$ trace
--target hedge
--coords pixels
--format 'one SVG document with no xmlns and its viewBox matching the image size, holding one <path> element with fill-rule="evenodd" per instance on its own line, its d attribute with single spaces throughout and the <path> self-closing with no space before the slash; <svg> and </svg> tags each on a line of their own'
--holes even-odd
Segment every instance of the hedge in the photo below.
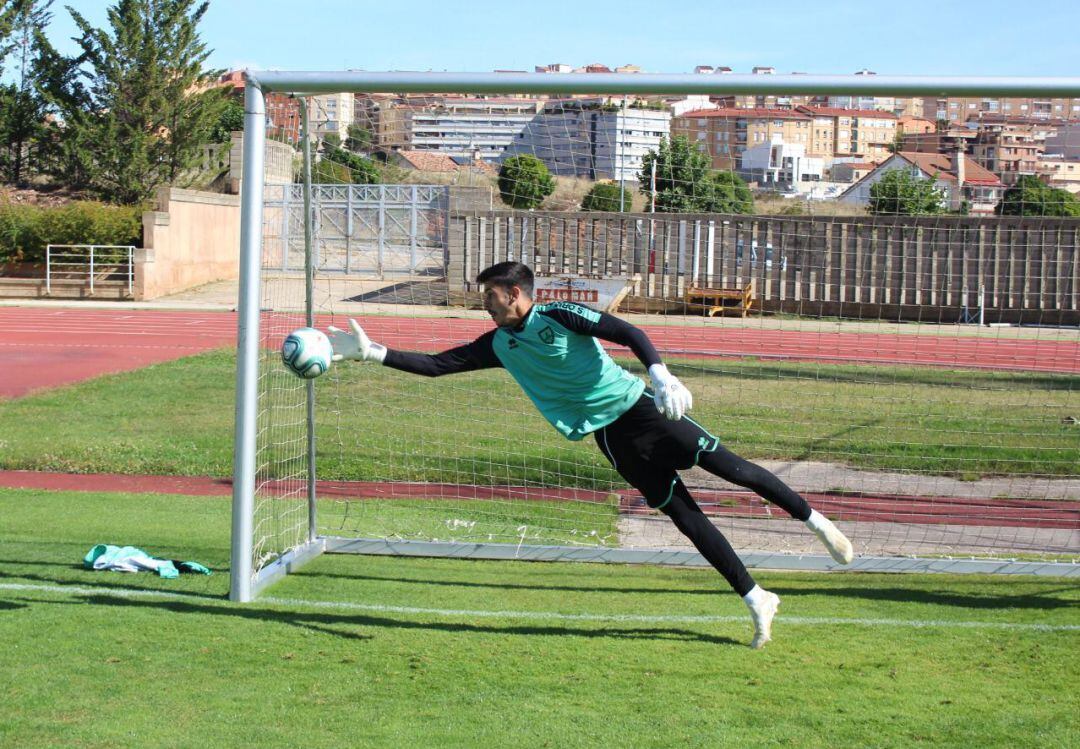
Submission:
<svg viewBox="0 0 1080 749">
<path fill-rule="evenodd" d="M 44 261 L 47 244 L 83 244 L 142 245 L 142 219 L 143 207 L 117 206 L 87 201 L 77 201 L 54 207 L 45 207 L 29 204 L 0 203 L 0 263 Z"/>
</svg>

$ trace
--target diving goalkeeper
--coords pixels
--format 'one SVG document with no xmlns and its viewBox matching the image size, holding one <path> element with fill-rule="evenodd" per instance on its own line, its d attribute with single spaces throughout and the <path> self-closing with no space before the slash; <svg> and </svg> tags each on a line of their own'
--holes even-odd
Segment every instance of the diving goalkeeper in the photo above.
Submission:
<svg viewBox="0 0 1080 749">
<path fill-rule="evenodd" d="M 667 515 L 749 606 L 754 628 L 752 648 L 760 648 L 771 639 L 771 624 L 780 603 L 779 597 L 757 585 L 725 537 L 699 508 L 677 473 L 696 465 L 734 484 L 748 488 L 805 523 L 819 537 L 837 563 L 849 564 L 854 556 L 850 541 L 827 519 L 772 473 L 728 451 L 713 435 L 685 415 L 692 408 L 692 393 L 666 368 L 645 332 L 611 315 L 573 303 L 534 304 L 532 270 L 519 262 L 503 262 L 485 269 L 476 280 L 484 286 L 484 307 L 498 327 L 468 344 L 432 355 L 392 350 L 371 341 L 355 320 L 350 320 L 351 331 L 329 328 L 335 361 L 346 359 L 378 362 L 395 369 L 433 377 L 488 368 L 505 367 L 553 427 L 572 441 L 591 435 L 614 468 L 643 495 L 649 506 Z M 613 361 L 596 339 L 627 346 L 648 370 L 652 388 Z"/>
</svg>

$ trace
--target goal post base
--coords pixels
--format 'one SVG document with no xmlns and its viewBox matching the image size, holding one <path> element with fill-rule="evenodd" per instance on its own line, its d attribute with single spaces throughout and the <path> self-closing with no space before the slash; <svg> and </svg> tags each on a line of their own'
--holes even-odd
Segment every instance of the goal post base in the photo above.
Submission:
<svg viewBox="0 0 1080 749">
<path fill-rule="evenodd" d="M 696 551 L 657 549 L 653 550 L 586 547 L 448 542 L 429 542 L 358 538 L 322 537 L 326 552 L 391 556 L 434 557 L 458 559 L 484 559 L 489 560 L 647 564 L 692 567 L 708 567 L 709 563 Z M 750 551 L 739 555 L 748 568 L 799 571 L 911 572 L 957 574 L 1016 574 L 1067 577 L 1080 577 L 1080 564 L 1066 562 L 1028 561 L 1010 559 L 859 557 L 850 565 L 840 565 L 827 555 L 787 554 L 772 552 Z"/>
<path fill-rule="evenodd" d="M 298 570 L 327 551 L 324 539 L 318 538 L 303 545 L 290 550 L 274 561 L 261 568 L 254 578 L 250 587 L 250 596 L 243 599 L 238 599 L 238 602 L 247 602 L 253 600 L 260 595 L 262 591 L 289 574 Z"/>
</svg>

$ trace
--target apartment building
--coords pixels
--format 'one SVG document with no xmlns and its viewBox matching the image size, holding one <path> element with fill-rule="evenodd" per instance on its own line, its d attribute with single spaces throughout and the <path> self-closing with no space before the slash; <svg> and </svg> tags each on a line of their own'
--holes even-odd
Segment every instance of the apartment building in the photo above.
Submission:
<svg viewBox="0 0 1080 749">
<path fill-rule="evenodd" d="M 448 96 L 408 99 L 382 104 L 379 110 L 376 138 L 379 149 L 386 151 L 404 149 L 420 151 L 434 151 L 448 156 L 494 163 L 498 161 L 506 148 L 518 138 L 543 110 L 544 100 L 506 97 L 481 98 Z"/>
<path fill-rule="evenodd" d="M 821 119 L 832 118 L 835 135 L 833 157 L 859 156 L 874 161 L 884 160 L 889 157 L 896 140 L 898 117 L 890 112 L 874 110 L 850 109 L 839 109 L 830 107 L 808 106 L 799 106 L 796 111 Z"/>
<path fill-rule="evenodd" d="M 685 137 L 710 157 L 712 169 L 737 172 L 741 166 L 741 156 L 748 148 L 773 143 L 777 136 L 784 143 L 804 146 L 808 156 L 832 157 L 832 152 L 816 150 L 812 132 L 813 116 L 788 109 L 746 109 L 725 107 L 718 109 L 688 112 L 672 120 L 671 135 Z"/>
<path fill-rule="evenodd" d="M 320 139 L 324 138 L 328 135 L 335 135 L 343 142 L 348 136 L 348 127 L 354 123 L 354 104 L 355 96 L 351 93 L 338 93 L 311 96 L 307 100 L 309 127 L 313 136 Z"/>
<path fill-rule="evenodd" d="M 284 142 L 294 145 L 299 143 L 301 127 L 300 100 L 294 97 L 278 93 L 270 92 L 264 95 L 266 112 L 268 121 L 267 130 L 267 138 Z M 234 95 L 242 101 L 246 83 L 243 70 L 228 71 L 219 78 L 218 85 L 231 87 Z"/>
<path fill-rule="evenodd" d="M 504 153 L 504 158 L 522 154 L 531 154 L 542 160 L 554 175 L 585 177 L 595 180 L 637 181 L 645 154 L 658 149 L 661 140 L 670 135 L 671 113 L 662 107 L 622 106 L 618 99 L 594 98 L 557 100 L 548 102 L 541 113 L 522 131 Z"/>
<path fill-rule="evenodd" d="M 1042 98 L 978 97 L 923 97 L 923 116 L 927 118 L 961 124 L 974 117 L 993 115 L 1012 117 L 1028 117 L 1040 119 L 1061 118 L 1075 119 L 1080 117 L 1080 98 L 1062 98 L 1056 99 Z"/>
<path fill-rule="evenodd" d="M 1074 194 L 1080 194 L 1080 159 L 1067 159 L 1057 154 L 1046 154 L 1039 158 L 1037 166 L 1038 176 L 1052 187 L 1064 189 Z"/>
<path fill-rule="evenodd" d="M 1045 139 L 1045 150 L 1047 155 L 1057 154 L 1068 160 L 1075 160 L 1080 159 L 1080 121 L 1060 122 L 1052 133 L 1048 133 Z"/>
<path fill-rule="evenodd" d="M 1012 122 L 1002 120 L 994 122 L 980 122 L 971 149 L 972 156 L 982 165 L 999 177 L 1006 186 L 1013 186 L 1021 176 L 1037 174 L 1039 161 L 1045 150 L 1045 132 L 1031 122 Z"/>
</svg>

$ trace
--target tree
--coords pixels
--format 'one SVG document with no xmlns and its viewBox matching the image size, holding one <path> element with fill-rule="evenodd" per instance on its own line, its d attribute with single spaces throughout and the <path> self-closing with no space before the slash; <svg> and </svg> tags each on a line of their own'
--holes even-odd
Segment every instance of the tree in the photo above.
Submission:
<svg viewBox="0 0 1080 749">
<path fill-rule="evenodd" d="M 48 102 L 43 93 L 42 81 L 44 73 L 55 53 L 44 33 L 52 15 L 49 10 L 53 0 L 12 0 L 0 14 L 0 30 L 4 31 L 3 42 L 0 46 L 0 71 L 6 55 L 14 54 L 15 67 L 14 82 L 0 86 L 0 145 L 0 179 L 16 184 L 25 184 L 27 166 L 34 166 L 46 136 L 46 117 Z"/>
<path fill-rule="evenodd" d="M 631 210 L 632 195 L 623 187 L 616 183 L 597 183 L 589 191 L 583 199 L 581 205 L 581 211 L 594 211 L 617 212 Z"/>
<path fill-rule="evenodd" d="M 710 158 L 694 146 L 686 137 L 676 136 L 671 139 L 662 139 L 658 150 L 647 153 L 642 159 L 642 169 L 638 176 L 642 194 L 651 200 L 653 195 L 652 185 L 655 168 L 655 207 L 658 212 L 701 212 L 750 213 L 753 209 L 753 195 L 743 181 L 732 172 L 710 172 Z"/>
<path fill-rule="evenodd" d="M 208 86 L 221 72 L 203 69 L 210 52 L 198 37 L 198 26 L 209 4 L 192 0 L 120 0 L 108 10 L 108 29 L 93 28 L 80 13 L 68 8 L 81 34 L 77 41 L 82 53 L 68 60 L 68 70 L 59 72 L 54 91 L 62 120 L 60 169 L 85 181 L 87 187 L 113 202 L 129 204 L 145 201 L 160 184 L 172 183 L 198 163 L 203 145 L 209 143 L 225 109 L 227 90 Z"/>
<path fill-rule="evenodd" d="M 933 180 L 917 178 L 908 168 L 897 168 L 889 171 L 871 187 L 869 208 L 871 213 L 885 215 L 920 215 L 941 214 L 944 209 L 944 193 L 934 185 Z"/>
<path fill-rule="evenodd" d="M 548 169 L 542 161 L 531 155 L 526 154 L 508 158 L 503 162 L 498 175 L 498 185 L 503 202 L 516 209 L 533 209 L 539 207 L 547 197 L 554 192 L 555 182 Z"/>
<path fill-rule="evenodd" d="M 324 141 L 323 152 L 323 159 L 344 166 L 349 172 L 351 176 L 350 181 L 355 184 L 379 184 L 382 180 L 380 171 L 372 160 L 362 157 L 338 146 L 332 145 L 329 141 Z"/>
<path fill-rule="evenodd" d="M 244 106 L 234 98 L 228 98 L 225 103 L 217 122 L 211 133 L 211 141 L 219 143 L 230 142 L 232 132 L 244 130 Z"/>
<path fill-rule="evenodd" d="M 374 133 L 370 130 L 359 124 L 353 124 L 348 126 L 348 136 L 344 144 L 345 148 L 353 152 L 370 151 L 374 144 Z"/>
<path fill-rule="evenodd" d="M 1080 217 L 1080 200 L 1066 190 L 1051 187 L 1034 175 L 1026 175 L 1019 178 L 1016 184 L 1008 189 L 995 209 L 996 215 L 1017 216 Z"/>
<path fill-rule="evenodd" d="M 754 206 L 753 193 L 741 178 L 733 172 L 728 171 L 714 172 L 709 178 L 710 187 L 703 210 L 711 212 L 742 214 L 753 214 Z"/>
</svg>

